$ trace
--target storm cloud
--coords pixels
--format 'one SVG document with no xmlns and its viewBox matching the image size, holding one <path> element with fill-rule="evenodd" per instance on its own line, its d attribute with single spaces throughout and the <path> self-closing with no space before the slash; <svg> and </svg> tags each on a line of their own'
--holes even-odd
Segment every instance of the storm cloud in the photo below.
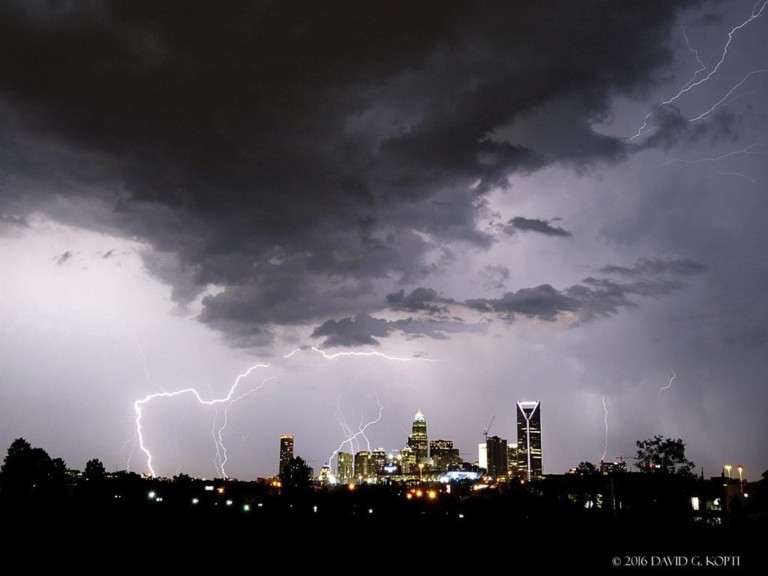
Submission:
<svg viewBox="0 0 768 576">
<path fill-rule="evenodd" d="M 183 306 L 214 284 L 224 290 L 204 298 L 200 321 L 240 339 L 244 333 L 267 339 L 272 325 L 307 323 L 342 313 L 374 312 L 383 290 L 415 284 L 438 272 L 450 258 L 450 242 L 488 248 L 494 239 L 477 224 L 489 191 L 508 188 L 508 177 L 558 163 L 578 166 L 622 160 L 630 149 L 623 140 L 593 131 L 591 121 L 608 113 L 612 96 L 641 94 L 672 56 L 666 40 L 677 13 L 690 3 L 634 2 L 607 11 L 605 3 L 534 2 L 512 7 L 508 3 L 394 2 L 363 8 L 358 3 L 252 2 L 230 0 L 211 7 L 178 2 L 163 3 L 110 1 L 96 5 L 13 1 L 0 6 L 0 66 L 0 110 L 6 119 L 0 133 L 0 169 L 14 172 L 14 190 L 25 189 L 24 196 L 8 194 L 1 202 L 23 219 L 25 211 L 39 210 L 59 220 L 144 240 L 155 254 L 145 253 L 147 269 L 172 286 L 174 298 Z M 564 237 L 570 233 L 545 221 L 517 217 L 511 227 Z M 555 138 L 528 137 L 531 126 L 540 135 L 558 113 L 569 118 Z M 442 249 L 445 260 L 434 262 L 427 254 Z"/>
</svg>

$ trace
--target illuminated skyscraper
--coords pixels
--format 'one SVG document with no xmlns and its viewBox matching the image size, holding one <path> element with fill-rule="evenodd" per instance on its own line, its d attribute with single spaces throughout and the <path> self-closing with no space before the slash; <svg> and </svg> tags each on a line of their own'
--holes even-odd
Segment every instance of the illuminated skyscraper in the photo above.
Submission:
<svg viewBox="0 0 768 576">
<path fill-rule="evenodd" d="M 415 416 L 412 425 L 412 432 L 408 439 L 407 444 L 413 451 L 417 464 L 426 463 L 428 456 L 428 448 L 427 425 L 424 416 L 419 409 Z"/>
<path fill-rule="evenodd" d="M 487 471 L 488 464 L 487 453 L 487 443 L 479 443 L 478 446 L 478 466 L 483 469 Z"/>
<path fill-rule="evenodd" d="M 372 463 L 372 469 L 373 475 L 382 474 L 385 466 L 387 462 L 387 452 L 383 448 L 379 448 L 372 451 L 370 456 Z"/>
<path fill-rule="evenodd" d="M 350 481 L 353 477 L 354 470 L 352 453 L 339 452 L 337 455 L 337 461 L 336 476 L 339 482 L 346 483 Z"/>
<path fill-rule="evenodd" d="M 507 440 L 496 436 L 489 436 L 486 441 L 487 461 L 487 471 L 488 475 L 497 478 L 506 476 L 508 471 L 508 460 L 507 462 L 508 453 Z"/>
<path fill-rule="evenodd" d="M 293 435 L 282 435 L 280 438 L 280 445 L 279 474 L 282 475 L 285 467 L 293 457 L 294 441 Z"/>
<path fill-rule="evenodd" d="M 540 402 L 526 401 L 519 401 L 517 405 L 518 463 L 518 472 L 521 477 L 527 480 L 536 479 L 542 477 L 541 420 L 541 413 Z"/>
<path fill-rule="evenodd" d="M 375 476 L 375 471 L 370 451 L 360 451 L 355 454 L 354 463 L 354 474 L 357 479 L 367 479 Z"/>
</svg>

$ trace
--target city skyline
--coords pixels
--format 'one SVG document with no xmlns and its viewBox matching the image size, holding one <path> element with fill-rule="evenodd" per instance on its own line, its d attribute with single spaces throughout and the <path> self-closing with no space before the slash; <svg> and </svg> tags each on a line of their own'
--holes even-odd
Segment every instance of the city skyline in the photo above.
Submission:
<svg viewBox="0 0 768 576">
<path fill-rule="evenodd" d="M 289 430 L 316 471 L 340 453 L 403 446 L 418 408 L 429 417 L 429 439 L 453 441 L 444 458 L 473 459 L 485 438 L 516 438 L 518 400 L 532 397 L 544 405 L 543 474 L 634 453 L 635 441 L 656 436 L 684 439 L 693 461 L 710 475 L 729 462 L 754 477 L 767 467 L 768 348 L 766 182 L 768 178 L 768 0 L 605 2 L 427 3 L 312 3 L 233 0 L 224 4 L 6 1 L 1 5 L 0 97 L 0 446 L 22 436 L 78 468 L 96 457 L 108 468 L 171 476 L 256 478 L 274 473 L 277 437 Z M 417 429 L 413 446 L 426 450 Z"/>
</svg>

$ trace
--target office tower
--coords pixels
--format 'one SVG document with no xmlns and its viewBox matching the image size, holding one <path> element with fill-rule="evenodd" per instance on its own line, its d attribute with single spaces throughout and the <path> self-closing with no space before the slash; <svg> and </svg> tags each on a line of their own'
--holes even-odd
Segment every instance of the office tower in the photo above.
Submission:
<svg viewBox="0 0 768 576">
<path fill-rule="evenodd" d="M 540 401 L 521 401 L 517 403 L 518 471 L 521 477 L 529 481 L 542 477 L 541 422 L 541 414 Z"/>
<path fill-rule="evenodd" d="M 353 455 L 349 453 L 339 452 L 337 455 L 337 459 L 336 476 L 338 481 L 342 483 L 347 483 L 352 479 L 354 474 Z"/>
<path fill-rule="evenodd" d="M 407 445 L 413 450 L 417 464 L 421 464 L 426 463 L 428 456 L 427 424 L 424 416 L 419 409 L 415 416 L 412 425 L 412 432 L 408 439 Z"/>
<path fill-rule="evenodd" d="M 459 454 L 459 450 L 453 447 L 453 442 L 449 440 L 434 440 L 429 442 L 429 449 L 430 457 L 433 461 L 433 468 L 438 471 L 447 471 L 449 466 L 454 465 L 461 464 L 461 458 Z"/>
<path fill-rule="evenodd" d="M 371 454 L 369 451 L 360 451 L 355 454 L 354 463 L 354 474 L 356 479 L 361 480 L 367 479 L 371 477 L 375 477 L 375 472 L 372 461 Z"/>
<path fill-rule="evenodd" d="M 370 456 L 372 463 L 372 471 L 374 475 L 382 474 L 385 466 L 387 463 L 387 452 L 383 448 L 379 448 L 372 451 Z"/>
<path fill-rule="evenodd" d="M 493 478 L 506 477 L 508 464 L 507 460 L 508 454 L 507 440 L 496 436 L 489 436 L 486 440 L 487 462 L 487 474 Z"/>
<path fill-rule="evenodd" d="M 417 470 L 416 459 L 415 455 L 413 451 L 409 446 L 405 446 L 400 452 L 401 460 L 401 469 L 403 474 L 407 474 L 415 472 Z"/>
<path fill-rule="evenodd" d="M 478 467 L 487 471 L 488 464 L 487 455 L 487 443 L 479 443 L 478 446 Z"/>
<path fill-rule="evenodd" d="M 293 457 L 294 441 L 293 435 L 282 435 L 280 438 L 279 472 L 280 475 L 282 475 L 286 466 Z"/>
</svg>

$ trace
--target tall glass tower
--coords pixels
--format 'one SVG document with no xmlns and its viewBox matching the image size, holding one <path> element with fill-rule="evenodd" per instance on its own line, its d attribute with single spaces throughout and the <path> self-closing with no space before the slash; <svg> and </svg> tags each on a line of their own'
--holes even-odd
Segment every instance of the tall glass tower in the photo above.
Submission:
<svg viewBox="0 0 768 576">
<path fill-rule="evenodd" d="M 412 432 L 409 436 L 407 444 L 413 451 L 417 464 L 425 463 L 428 458 L 428 448 L 427 425 L 425 417 L 419 409 L 414 418 L 412 425 Z"/>
<path fill-rule="evenodd" d="M 518 474 L 528 481 L 542 477 L 541 423 L 541 410 L 539 401 L 519 401 L 517 405 L 518 465 Z"/>
<path fill-rule="evenodd" d="M 280 440 L 279 472 L 280 476 L 289 462 L 293 457 L 294 439 L 293 435 L 281 435 Z"/>
</svg>

